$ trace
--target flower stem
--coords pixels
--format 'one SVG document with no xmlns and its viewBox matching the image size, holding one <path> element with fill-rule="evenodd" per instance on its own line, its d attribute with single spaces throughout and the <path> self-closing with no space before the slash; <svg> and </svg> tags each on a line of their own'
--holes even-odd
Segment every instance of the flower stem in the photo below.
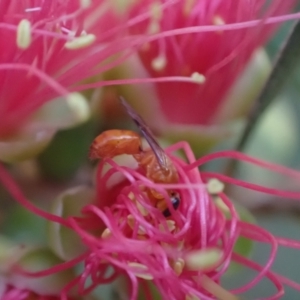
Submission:
<svg viewBox="0 0 300 300">
<path fill-rule="evenodd" d="M 271 73 L 264 87 L 263 88 L 247 118 L 247 124 L 237 144 L 236 149 L 238 151 L 243 151 L 248 143 L 265 111 L 284 87 L 291 77 L 298 65 L 297 62 L 300 58 L 299 35 L 300 37 L 300 21 L 298 21 L 293 28 L 284 46 L 280 52 L 275 63 Z M 230 161 L 226 167 L 226 174 L 233 174 L 237 166 L 237 161 Z"/>
</svg>

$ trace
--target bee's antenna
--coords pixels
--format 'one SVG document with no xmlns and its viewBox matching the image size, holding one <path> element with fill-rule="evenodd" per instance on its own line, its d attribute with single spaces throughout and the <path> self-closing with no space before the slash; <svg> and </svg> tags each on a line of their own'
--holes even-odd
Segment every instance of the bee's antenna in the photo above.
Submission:
<svg viewBox="0 0 300 300">
<path fill-rule="evenodd" d="M 135 123 L 147 141 L 152 150 L 155 155 L 157 160 L 162 168 L 166 170 L 166 158 L 165 154 L 163 150 L 157 142 L 154 137 L 150 129 L 142 118 L 129 104 L 125 99 L 124 97 L 120 96 L 119 98 L 120 102 L 125 109 L 128 114 L 132 119 Z"/>
<path fill-rule="evenodd" d="M 143 119 L 142 118 L 131 106 L 125 99 L 124 97 L 120 96 L 119 99 L 122 105 L 125 109 L 127 113 L 132 119 L 142 132 L 143 132 L 143 130 L 142 126 L 147 127 L 148 127 Z M 148 128 L 147 129 L 150 131 L 150 129 Z"/>
</svg>

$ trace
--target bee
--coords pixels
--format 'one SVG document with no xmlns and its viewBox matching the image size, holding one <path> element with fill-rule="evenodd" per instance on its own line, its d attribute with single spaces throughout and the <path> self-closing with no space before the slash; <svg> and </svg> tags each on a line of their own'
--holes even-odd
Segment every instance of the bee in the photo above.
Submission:
<svg viewBox="0 0 300 300">
<path fill-rule="evenodd" d="M 151 148 L 144 150 L 142 147 L 142 143 L 141 136 L 134 131 L 113 129 L 105 131 L 96 137 L 91 145 L 89 155 L 90 159 L 95 159 L 112 158 L 118 155 L 125 154 L 132 155 L 137 162 L 139 166 L 144 172 L 147 178 L 156 183 L 166 183 L 168 184 L 177 183 L 179 179 L 178 173 L 173 163 L 155 139 L 150 129 L 144 121 L 122 97 L 120 97 L 120 101 L 127 113 L 133 120 L 148 143 Z M 147 193 L 151 201 L 163 214 L 166 217 L 170 216 L 171 214 L 166 201 L 160 193 L 153 189 L 148 189 Z M 173 208 L 176 209 L 180 206 L 180 196 L 178 192 L 172 190 L 168 191 Z"/>
</svg>

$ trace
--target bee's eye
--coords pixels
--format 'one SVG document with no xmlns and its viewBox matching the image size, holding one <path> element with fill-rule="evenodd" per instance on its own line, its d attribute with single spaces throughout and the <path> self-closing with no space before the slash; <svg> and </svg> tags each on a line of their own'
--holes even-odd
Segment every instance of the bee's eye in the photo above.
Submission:
<svg viewBox="0 0 300 300">
<path fill-rule="evenodd" d="M 175 210 L 179 207 L 180 203 L 180 195 L 178 193 L 174 192 L 172 192 L 170 196 L 171 202 L 173 206 L 173 207 Z M 163 211 L 163 215 L 166 217 L 169 217 L 171 214 L 170 210 L 168 209 L 170 208 L 168 208 Z"/>
<path fill-rule="evenodd" d="M 171 196 L 171 201 L 174 209 L 177 209 L 179 207 L 180 201 L 180 195 L 178 193 L 174 192 L 173 192 Z"/>
</svg>

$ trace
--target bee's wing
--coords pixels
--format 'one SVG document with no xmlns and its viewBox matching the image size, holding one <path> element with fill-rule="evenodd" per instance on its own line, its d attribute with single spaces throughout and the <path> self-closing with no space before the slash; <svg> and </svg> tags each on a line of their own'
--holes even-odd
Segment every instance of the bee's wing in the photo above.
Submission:
<svg viewBox="0 0 300 300">
<path fill-rule="evenodd" d="M 123 97 L 120 97 L 120 101 L 126 110 L 129 116 L 131 117 L 138 127 L 151 148 L 156 157 L 159 164 L 163 169 L 168 169 L 167 158 L 167 157 L 164 151 L 155 139 L 150 129 L 140 115 L 137 114 L 134 110 L 126 101 Z"/>
</svg>

